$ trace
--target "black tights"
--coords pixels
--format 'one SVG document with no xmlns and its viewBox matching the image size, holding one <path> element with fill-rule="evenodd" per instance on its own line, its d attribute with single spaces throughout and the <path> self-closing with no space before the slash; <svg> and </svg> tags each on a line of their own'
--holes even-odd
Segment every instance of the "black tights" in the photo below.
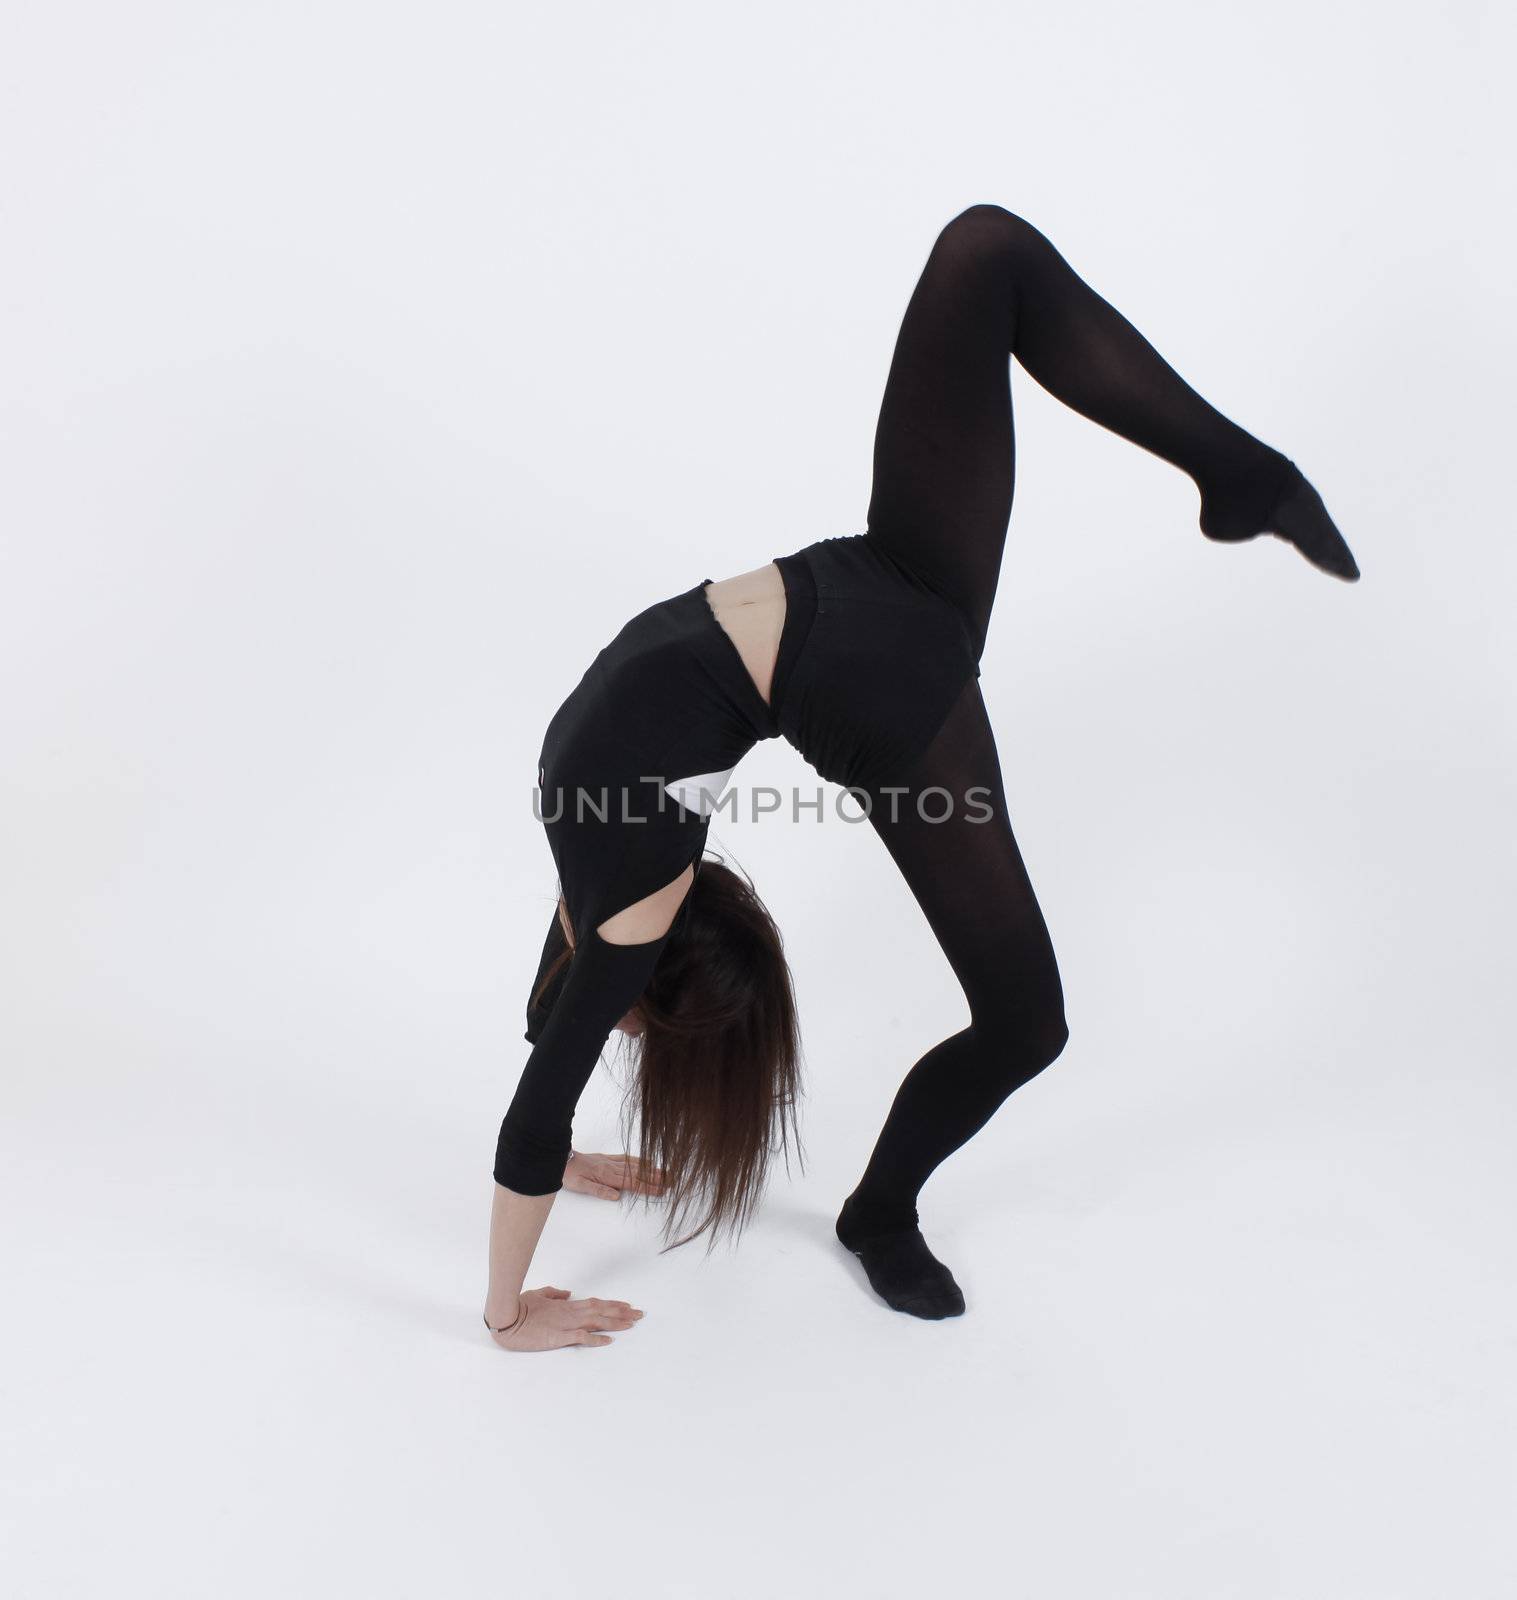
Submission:
<svg viewBox="0 0 1517 1600">
<path fill-rule="evenodd" d="M 913 294 L 895 348 L 876 433 L 868 534 L 960 606 L 984 649 L 1014 492 L 1014 444 L 1008 354 L 1064 404 L 1185 471 L 1198 486 L 1202 532 L 1213 539 L 1238 540 L 1268 531 L 1290 539 L 1314 562 L 1344 578 L 1357 576 L 1350 554 L 1294 462 L 1233 424 L 1186 384 L 1131 324 L 1081 280 L 1042 232 L 1000 207 L 981 204 L 959 215 L 941 231 Z M 906 794 L 871 793 L 871 822 L 922 909 L 969 1002 L 970 1024 L 926 1053 L 905 1078 L 840 1227 L 848 1242 L 915 1227 L 918 1192 L 937 1166 L 984 1125 L 1008 1095 L 1056 1059 L 1068 1038 L 1054 949 L 1009 822 L 994 735 L 976 679 L 970 681 L 929 749 L 902 781 Z M 916 800 L 927 789 L 946 790 L 953 800 L 948 821 L 925 821 Z M 941 817 L 947 802 L 937 794 L 923 797 L 928 816 Z M 970 820 L 984 813 L 970 789 L 984 789 L 992 820 Z M 895 1262 L 912 1288 L 912 1262 Z"/>
<path fill-rule="evenodd" d="M 897 789 L 861 791 L 870 805 L 870 821 L 910 888 L 969 1002 L 970 1024 L 930 1049 L 907 1073 L 849 1208 L 856 1233 L 915 1227 L 917 1194 L 938 1165 L 976 1133 L 1012 1092 L 1056 1059 L 1068 1039 L 1059 972 L 1051 939 L 1010 825 L 995 740 L 977 680 L 970 680 L 925 756 Z"/>
</svg>

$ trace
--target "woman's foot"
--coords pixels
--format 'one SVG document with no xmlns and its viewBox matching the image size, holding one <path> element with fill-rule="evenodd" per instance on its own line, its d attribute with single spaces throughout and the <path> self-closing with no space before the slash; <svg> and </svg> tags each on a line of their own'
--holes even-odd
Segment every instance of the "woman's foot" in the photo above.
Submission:
<svg viewBox="0 0 1517 1600">
<path fill-rule="evenodd" d="M 1319 493 L 1292 462 L 1286 483 L 1270 514 L 1267 531 L 1295 546 L 1305 558 L 1325 572 L 1349 582 L 1357 581 L 1361 575 L 1349 547 L 1328 513 Z"/>
<path fill-rule="evenodd" d="M 933 1255 L 916 1225 L 881 1229 L 864 1219 L 852 1196 L 845 1202 L 834 1226 L 841 1243 L 860 1259 L 872 1288 L 890 1308 L 925 1319 L 936 1320 L 961 1315 L 965 1312 L 964 1296 L 948 1268 Z"/>
<path fill-rule="evenodd" d="M 1347 582 L 1357 581 L 1360 573 L 1349 547 L 1328 513 L 1320 495 L 1291 459 L 1263 446 L 1264 457 L 1235 480 L 1202 488 L 1201 530 L 1207 538 L 1220 542 L 1241 542 L 1268 533 L 1294 546 L 1305 558 L 1320 569 Z"/>
</svg>

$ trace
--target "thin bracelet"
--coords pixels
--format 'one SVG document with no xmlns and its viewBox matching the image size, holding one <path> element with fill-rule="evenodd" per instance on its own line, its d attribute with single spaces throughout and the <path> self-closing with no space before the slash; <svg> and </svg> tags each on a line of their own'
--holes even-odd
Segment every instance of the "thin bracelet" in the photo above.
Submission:
<svg viewBox="0 0 1517 1600">
<path fill-rule="evenodd" d="M 494 1328 L 489 1324 L 487 1314 L 482 1313 L 482 1317 L 487 1328 L 494 1334 L 508 1334 L 516 1330 L 522 1323 L 526 1317 L 528 1306 L 523 1296 L 520 1301 L 519 1311 L 517 1316 L 510 1325 L 500 1328 Z"/>
<path fill-rule="evenodd" d="M 517 1318 L 509 1325 L 500 1329 L 492 1328 L 488 1321 L 488 1316 L 482 1313 L 482 1318 L 487 1328 L 494 1334 L 508 1334 L 516 1330 L 522 1324 L 527 1312 L 527 1303 L 522 1297 Z M 569 1161 L 573 1159 L 575 1153 L 571 1148 L 566 1164 L 566 1169 Z"/>
</svg>

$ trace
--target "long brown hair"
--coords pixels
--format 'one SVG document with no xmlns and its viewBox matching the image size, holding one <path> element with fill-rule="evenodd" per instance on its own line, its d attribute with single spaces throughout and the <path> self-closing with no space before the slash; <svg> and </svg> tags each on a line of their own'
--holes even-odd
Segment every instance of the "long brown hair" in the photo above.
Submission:
<svg viewBox="0 0 1517 1600">
<path fill-rule="evenodd" d="M 662 1231 L 667 1241 L 692 1211 L 699 1211 L 697 1225 L 665 1251 L 708 1233 L 707 1252 L 725 1231 L 734 1243 L 750 1220 L 766 1184 L 771 1154 L 783 1152 L 788 1172 L 790 1142 L 805 1169 L 797 1122 L 801 1061 L 797 1007 L 780 931 L 748 878 L 709 856 L 701 862 L 678 921 L 633 1012 L 642 1029 L 636 1037 L 623 1035 L 623 1048 L 634 1069 L 623 1099 L 623 1148 L 631 1148 L 631 1123 L 638 1122 L 642 1163 L 663 1170 L 668 1208 Z M 549 969 L 532 1000 L 538 1004 L 571 954 L 566 947 Z"/>
<path fill-rule="evenodd" d="M 734 1243 L 752 1216 L 767 1181 L 771 1154 L 783 1152 L 788 1173 L 791 1141 L 804 1169 L 797 1119 L 801 1061 L 797 1007 L 780 931 L 748 878 L 715 859 L 705 858 L 691 887 L 682 917 L 635 1009 L 643 1031 L 626 1046 L 637 1065 L 623 1105 L 637 1116 L 642 1162 L 665 1171 L 667 1211 L 662 1232 L 667 1241 L 694 1211 L 698 1223 L 666 1251 L 708 1232 L 707 1253 L 725 1231 Z"/>
</svg>

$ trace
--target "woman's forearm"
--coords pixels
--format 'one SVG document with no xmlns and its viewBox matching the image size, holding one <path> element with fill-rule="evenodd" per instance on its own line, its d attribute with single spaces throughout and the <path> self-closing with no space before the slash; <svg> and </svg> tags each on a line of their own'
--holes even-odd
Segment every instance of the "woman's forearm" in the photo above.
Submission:
<svg viewBox="0 0 1517 1600">
<path fill-rule="evenodd" d="M 518 1298 L 557 1191 L 542 1195 L 522 1195 L 497 1183 L 494 1187 L 489 1243 L 489 1285 L 484 1314 L 492 1327 L 508 1326 L 516 1317 L 519 1307 Z"/>
</svg>

